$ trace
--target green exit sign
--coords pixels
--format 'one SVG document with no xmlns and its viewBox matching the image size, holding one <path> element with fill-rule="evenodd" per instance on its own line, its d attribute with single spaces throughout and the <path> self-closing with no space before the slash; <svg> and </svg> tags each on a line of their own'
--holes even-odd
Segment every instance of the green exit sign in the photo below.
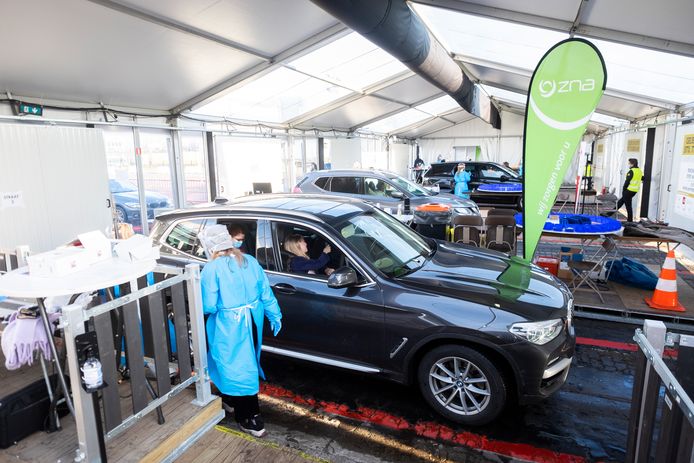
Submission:
<svg viewBox="0 0 694 463">
<path fill-rule="evenodd" d="M 43 107 L 40 105 L 21 102 L 17 102 L 16 109 L 17 115 L 28 115 L 43 116 Z"/>
</svg>

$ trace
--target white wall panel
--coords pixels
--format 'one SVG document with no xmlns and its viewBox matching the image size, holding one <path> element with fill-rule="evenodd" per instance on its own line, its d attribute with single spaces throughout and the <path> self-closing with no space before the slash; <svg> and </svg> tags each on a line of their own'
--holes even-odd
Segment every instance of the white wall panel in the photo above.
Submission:
<svg viewBox="0 0 694 463">
<path fill-rule="evenodd" d="M 348 139 L 334 139 L 330 141 L 330 145 L 331 169 L 351 169 L 361 165 L 362 160 L 361 151 L 361 139 L 357 138 L 352 138 Z"/>
<path fill-rule="evenodd" d="M 100 129 L 15 125 L 0 125 L 0 193 L 21 192 L 21 204 L 9 208 L 7 203 L 0 203 L 0 248 L 11 248 L 28 243 L 33 253 L 48 250 L 74 239 L 78 233 L 97 229 L 104 230 L 111 225 L 111 210 L 106 206 L 110 196 L 103 139 Z"/>
</svg>

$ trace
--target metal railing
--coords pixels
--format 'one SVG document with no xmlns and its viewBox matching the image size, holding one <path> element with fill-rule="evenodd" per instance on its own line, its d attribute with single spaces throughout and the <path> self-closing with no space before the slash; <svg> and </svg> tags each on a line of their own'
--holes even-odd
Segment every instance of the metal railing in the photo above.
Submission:
<svg viewBox="0 0 694 463">
<path fill-rule="evenodd" d="M 26 265 L 26 258 L 29 254 L 29 246 L 18 246 L 13 250 L 6 250 L 0 249 L 0 274 L 2 274 Z"/>
<path fill-rule="evenodd" d="M 154 271 L 154 282 L 144 277 L 118 288 L 122 296 L 92 307 L 75 304 L 64 306 L 60 322 L 64 332 L 71 389 L 74 403 L 78 442 L 76 461 L 98 462 L 105 458 L 105 442 L 116 437 L 147 414 L 157 410 L 160 425 L 165 421 L 160 406 L 192 384 L 196 385 L 196 398 L 192 404 L 203 407 L 213 400 L 208 374 L 199 266 L 191 263 L 183 270 L 173 267 L 157 266 Z M 96 392 L 87 392 L 82 385 L 78 350 L 76 339 L 88 330 L 96 333 L 105 386 L 100 392 L 99 400 Z M 126 365 L 132 394 L 132 414 L 123 418 L 118 388 L 119 376 L 123 374 Z M 174 361 L 180 382 L 172 387 L 170 361 Z M 154 368 L 146 368 L 146 360 L 150 356 L 153 360 Z M 125 357 L 120 356 L 121 346 L 125 346 Z M 172 319 L 173 333 L 169 326 L 168 319 Z M 156 393 L 149 380 L 156 384 Z M 176 355 L 172 355 L 175 343 Z"/>
<path fill-rule="evenodd" d="M 637 353 L 637 359 L 627 440 L 626 463 L 660 462 L 687 463 L 694 461 L 694 404 L 689 394 L 694 390 L 694 336 L 667 333 L 663 322 L 650 320 L 646 320 L 643 331 L 637 328 L 634 338 L 640 349 Z M 666 345 L 677 346 L 677 369 L 679 380 L 664 362 L 662 357 Z"/>
</svg>

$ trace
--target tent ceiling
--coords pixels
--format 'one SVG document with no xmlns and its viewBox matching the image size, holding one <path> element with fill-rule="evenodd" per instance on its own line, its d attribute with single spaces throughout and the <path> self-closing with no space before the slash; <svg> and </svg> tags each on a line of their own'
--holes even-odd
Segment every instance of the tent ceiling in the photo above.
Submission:
<svg viewBox="0 0 694 463">
<path fill-rule="evenodd" d="M 422 136 L 472 117 L 464 111 L 433 108 L 441 91 L 362 40 L 308 0 L 201 0 L 194 2 L 183 0 L 62 0 L 3 2 L 3 16 L 11 19 L 0 30 L 0 57 L 6 65 L 0 75 L 0 89 L 22 97 L 179 112 L 194 108 L 221 106 L 226 95 L 235 103 L 227 117 L 284 124 L 289 127 L 380 130 L 406 138 Z M 694 57 L 694 41 L 688 21 L 694 14 L 692 0 L 670 0 L 666 7 L 657 8 L 647 0 L 530 0 L 520 3 L 509 0 L 413 0 L 415 10 L 431 5 L 484 18 L 492 18 L 559 31 L 564 38 L 569 31 L 594 39 L 604 39 Z M 480 83 L 524 94 L 535 61 L 519 63 L 480 57 L 479 52 L 490 40 L 479 39 L 461 50 L 451 49 L 459 63 Z M 654 99 L 645 88 L 612 89 L 608 90 L 597 111 L 627 120 L 674 109 L 684 102 L 676 98 Z M 506 111 L 523 112 L 522 98 L 500 94 L 493 97 Z M 670 70 L 670 74 L 691 80 L 693 73 L 686 67 Z M 274 82 L 275 92 L 262 88 L 263 82 Z"/>
</svg>

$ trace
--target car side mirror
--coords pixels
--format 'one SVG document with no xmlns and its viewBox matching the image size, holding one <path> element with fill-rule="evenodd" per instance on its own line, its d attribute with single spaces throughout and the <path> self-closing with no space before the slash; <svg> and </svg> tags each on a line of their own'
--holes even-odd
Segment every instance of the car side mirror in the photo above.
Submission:
<svg viewBox="0 0 694 463">
<path fill-rule="evenodd" d="M 358 282 L 357 272 L 353 269 L 348 267 L 341 267 L 336 270 L 328 277 L 328 281 L 327 283 L 328 287 L 337 289 L 344 288 L 356 285 Z"/>
<path fill-rule="evenodd" d="M 503 182 L 505 182 L 509 180 L 509 177 L 506 175 L 501 175 L 500 180 Z"/>
<path fill-rule="evenodd" d="M 390 191 L 390 196 L 395 199 L 402 199 L 404 198 L 404 194 L 400 191 L 392 191 L 391 193 Z"/>
</svg>

